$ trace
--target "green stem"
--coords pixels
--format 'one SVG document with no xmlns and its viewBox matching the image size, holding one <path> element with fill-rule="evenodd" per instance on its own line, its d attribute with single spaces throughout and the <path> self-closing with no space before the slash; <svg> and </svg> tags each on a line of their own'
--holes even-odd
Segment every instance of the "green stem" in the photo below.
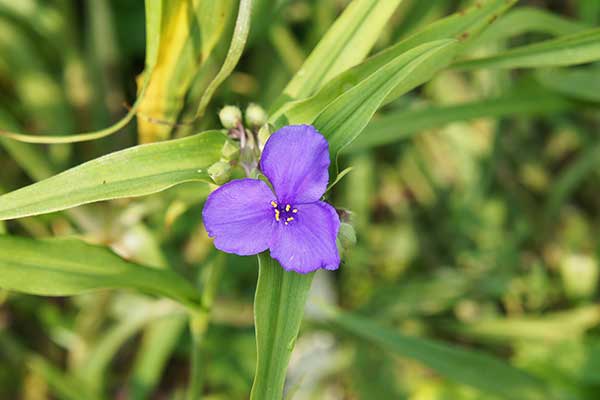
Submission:
<svg viewBox="0 0 600 400">
<path fill-rule="evenodd" d="M 192 339 L 191 362 L 190 380 L 188 389 L 187 400 L 197 400 L 202 397 L 203 381 L 203 371 L 202 367 L 203 349 L 204 338 L 210 322 L 211 312 L 221 279 L 224 267 L 224 257 L 220 254 L 215 260 L 206 267 L 205 282 L 203 286 L 202 299 L 202 307 L 190 316 L 190 328 Z"/>
<path fill-rule="evenodd" d="M 314 273 L 303 275 L 293 272 L 285 271 L 278 262 L 270 258 L 266 253 L 259 254 L 259 274 L 254 306 L 257 349 L 257 364 L 250 400 L 281 400 L 283 392 L 287 368 L 291 354 L 293 350 L 303 316 L 304 308 L 312 281 Z"/>
</svg>

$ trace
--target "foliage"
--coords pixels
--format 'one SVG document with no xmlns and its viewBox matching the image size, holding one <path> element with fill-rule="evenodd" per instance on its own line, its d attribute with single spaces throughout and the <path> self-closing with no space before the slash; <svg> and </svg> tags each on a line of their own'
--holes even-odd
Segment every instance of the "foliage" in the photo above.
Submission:
<svg viewBox="0 0 600 400">
<path fill-rule="evenodd" d="M 342 0 L 172 0 L 0 1 L 0 273 L 0 398 L 106 399 L 110 398 L 311 399 L 596 399 L 600 390 L 599 219 L 600 149 L 596 133 L 600 126 L 600 6 L 596 0 L 563 2 L 514 0 Z M 339 239 L 344 261 L 339 270 L 302 275 L 284 271 L 268 254 L 243 258 L 221 254 L 214 249 L 201 223 L 202 204 L 208 194 L 227 179 L 242 177 L 248 156 L 233 129 L 221 129 L 218 112 L 226 104 L 244 106 L 252 102 L 268 109 L 268 125 L 247 127 L 258 139 L 287 124 L 312 124 L 328 139 L 332 161 L 327 201 L 338 207 L 350 232 Z"/>
</svg>

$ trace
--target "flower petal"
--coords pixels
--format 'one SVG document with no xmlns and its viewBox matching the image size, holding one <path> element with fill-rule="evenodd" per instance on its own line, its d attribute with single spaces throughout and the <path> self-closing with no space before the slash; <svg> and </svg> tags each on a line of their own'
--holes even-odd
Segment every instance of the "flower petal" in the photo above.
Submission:
<svg viewBox="0 0 600 400">
<path fill-rule="evenodd" d="M 334 208 L 326 203 L 320 202 L 299 205 L 293 221 L 286 225 L 280 222 L 275 231 L 271 251 L 271 256 L 279 261 L 283 268 L 301 273 L 308 273 L 323 268 L 333 271 L 339 267 L 340 259 L 336 243 L 336 239 L 340 224 L 339 218 Z"/>
<path fill-rule="evenodd" d="M 328 145 L 327 141 L 314 127 L 307 125 L 294 125 L 284 127 L 275 132 L 266 142 L 260 163 L 260 168 L 271 183 L 280 201 L 294 204 L 318 201 L 325 192 L 329 178 L 328 169 L 330 163 Z"/>
<path fill-rule="evenodd" d="M 209 236 L 215 238 L 214 243 L 215 247 L 225 252 L 241 255 L 248 255 L 260 253 L 269 247 L 273 235 L 275 223 L 273 208 L 270 203 L 276 198 L 266 183 L 256 179 L 238 179 L 225 184 L 210 194 L 203 209 L 203 221 Z"/>
</svg>

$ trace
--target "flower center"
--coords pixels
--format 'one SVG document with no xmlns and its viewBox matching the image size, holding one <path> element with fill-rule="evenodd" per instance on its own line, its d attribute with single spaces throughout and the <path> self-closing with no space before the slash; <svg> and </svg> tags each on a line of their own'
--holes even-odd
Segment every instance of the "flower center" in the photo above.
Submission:
<svg viewBox="0 0 600 400">
<path fill-rule="evenodd" d="M 295 217 L 298 212 L 298 209 L 293 207 L 289 204 L 279 204 L 275 201 L 272 201 L 271 204 L 274 209 L 274 217 L 277 222 L 283 222 L 286 226 L 290 223 L 295 220 Z"/>
</svg>

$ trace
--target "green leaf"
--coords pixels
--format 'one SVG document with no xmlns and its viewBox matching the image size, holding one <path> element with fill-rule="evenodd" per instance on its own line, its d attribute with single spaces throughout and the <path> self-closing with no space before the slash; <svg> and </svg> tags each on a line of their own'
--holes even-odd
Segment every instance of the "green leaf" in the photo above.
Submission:
<svg viewBox="0 0 600 400">
<path fill-rule="evenodd" d="M 222 148 L 227 139 L 220 131 L 210 131 L 202 134 L 176 140 L 137 146 L 104 156 L 37 183 L 4 195 L 0 196 L 0 219 L 10 219 L 53 212 L 92 202 L 118 198 L 148 195 L 187 181 L 202 180 L 209 180 L 206 169 L 220 159 Z"/>
<path fill-rule="evenodd" d="M 400 57 L 406 57 L 405 53 L 429 42 L 446 39 L 457 39 L 463 43 L 467 43 L 505 11 L 514 4 L 515 0 L 508 1 L 500 0 L 490 0 L 461 12 L 452 15 L 428 26 L 415 34 L 391 47 L 377 54 L 349 70 L 344 72 L 326 84 L 318 93 L 307 99 L 288 103 L 281 107 L 271 115 L 270 119 L 273 124 L 285 114 L 291 119 L 304 123 L 310 123 L 325 107 L 347 91 L 372 75 L 386 65 L 396 60 Z M 390 94 L 386 100 L 388 102 L 398 97 L 406 92 L 407 87 L 397 87 Z M 457 53 L 463 46 L 457 47 Z M 442 69 L 445 65 L 440 65 L 438 69 Z"/>
<path fill-rule="evenodd" d="M 475 45 L 479 45 L 491 43 L 503 40 L 526 33 L 535 32 L 559 36 L 572 34 L 591 28 L 579 21 L 568 19 L 544 10 L 540 8 L 530 7 L 519 7 L 501 18 L 475 40 Z"/>
<path fill-rule="evenodd" d="M 373 121 L 366 127 L 364 132 L 344 152 L 349 153 L 408 139 L 421 132 L 453 122 L 485 117 L 497 118 L 506 116 L 548 114 L 563 111 L 574 106 L 571 102 L 555 94 L 538 89 L 534 91 L 529 90 L 522 93 L 511 93 L 498 98 L 483 99 L 463 104 L 444 106 L 430 106 L 420 109 L 401 111 L 387 115 Z"/>
<path fill-rule="evenodd" d="M 582 32 L 513 49 L 488 57 L 458 62 L 452 67 L 458 70 L 472 70 L 482 68 L 503 68 L 507 69 L 520 68 L 530 68 L 574 65 L 592 62 L 600 59 L 600 29 L 593 29 Z"/>
<path fill-rule="evenodd" d="M 219 71 L 207 88 L 202 97 L 196 113 L 196 119 L 202 116 L 207 106 L 215 91 L 232 72 L 240 59 L 246 44 L 250 28 L 252 5 L 252 0 L 240 0 L 238 14 L 231 43 L 225 60 Z"/>
<path fill-rule="evenodd" d="M 284 90 L 284 94 L 292 98 L 304 98 L 311 95 L 325 83 L 335 76 L 362 61 L 368 54 L 385 27 L 386 23 L 402 0 L 389 0 L 385 1 L 373 0 L 354 0 L 344 11 L 328 31 L 309 56 L 301 68 L 292 79 Z"/>
<path fill-rule="evenodd" d="M 405 53 L 393 61 L 389 63 L 360 83 L 344 93 L 322 111 L 314 121 L 314 125 L 329 141 L 331 157 L 337 156 L 338 152 L 355 139 L 362 131 L 377 110 L 392 91 L 403 93 L 430 79 L 438 70 L 449 64 L 455 54 L 458 44 L 457 40 L 441 40 L 422 45 Z"/>
<path fill-rule="evenodd" d="M 75 239 L 40 240 L 0 235 L 0 287 L 6 289 L 29 294 L 49 296 L 70 296 L 100 289 L 133 289 L 159 296 L 167 297 L 191 307 L 197 308 L 200 301 L 200 294 L 192 285 L 174 272 L 145 267 L 125 261 L 104 247 L 94 246 Z"/>
<path fill-rule="evenodd" d="M 386 350 L 393 352 L 403 357 L 407 357 L 419 361 L 443 376 L 453 381 L 474 387 L 485 393 L 497 395 L 506 399 L 535 400 L 548 400 L 552 398 L 543 384 L 535 378 L 520 370 L 484 353 L 449 345 L 436 341 L 403 335 L 391 329 L 380 326 L 368 319 L 330 309 L 326 309 L 329 321 L 360 338 L 377 344 Z"/>
<path fill-rule="evenodd" d="M 295 344 L 304 312 L 304 307 L 313 277 L 314 273 L 303 275 L 285 270 L 274 260 L 269 257 L 267 253 L 263 253 L 258 256 L 259 264 L 259 275 L 255 298 L 254 308 L 257 350 L 257 363 L 255 376 L 251 394 L 251 400 L 280 400 L 282 396 L 286 372 L 290 356 Z"/>
<path fill-rule="evenodd" d="M 586 101 L 600 102 L 600 79 L 597 78 L 600 76 L 600 66 L 594 65 L 586 68 L 566 69 L 542 69 L 535 72 L 535 76 L 539 83 L 547 88 L 567 96 Z"/>
</svg>

